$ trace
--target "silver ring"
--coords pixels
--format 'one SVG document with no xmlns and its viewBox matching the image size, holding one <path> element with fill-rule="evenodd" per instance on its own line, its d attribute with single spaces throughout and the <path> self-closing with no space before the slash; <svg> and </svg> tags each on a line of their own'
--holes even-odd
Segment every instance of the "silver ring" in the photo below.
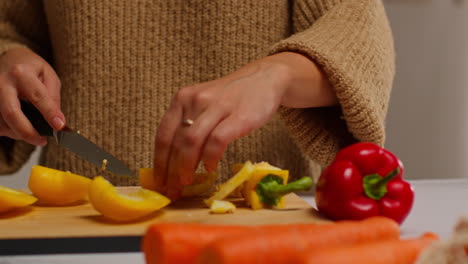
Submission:
<svg viewBox="0 0 468 264">
<path fill-rule="evenodd" d="M 184 126 L 189 126 L 193 125 L 194 121 L 191 119 L 184 119 L 182 123 Z"/>
</svg>

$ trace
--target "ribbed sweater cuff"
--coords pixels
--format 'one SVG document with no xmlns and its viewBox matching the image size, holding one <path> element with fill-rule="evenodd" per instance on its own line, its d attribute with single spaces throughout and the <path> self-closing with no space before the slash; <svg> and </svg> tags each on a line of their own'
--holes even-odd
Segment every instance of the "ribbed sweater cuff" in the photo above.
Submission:
<svg viewBox="0 0 468 264">
<path fill-rule="evenodd" d="M 373 142 L 382 145 L 384 141 L 384 123 L 394 71 L 393 41 L 385 12 L 381 3 L 374 0 L 350 0 L 337 5 L 321 17 L 307 29 L 280 42 L 272 48 L 271 54 L 286 51 L 298 52 L 307 56 L 322 67 L 337 95 L 342 111 L 343 121 L 336 121 L 325 120 L 323 114 L 317 115 L 313 109 L 283 109 L 279 112 L 285 120 L 294 137 L 307 153 L 316 157 L 318 152 L 325 154 L 318 159 L 329 161 L 334 153 L 328 151 L 336 151 L 343 142 L 339 135 L 344 135 L 344 132 L 330 131 L 323 125 L 329 122 L 345 122 L 345 125 L 338 125 L 349 131 L 356 140 Z M 305 14 L 312 10 L 301 10 Z M 339 115 L 332 118 L 340 119 Z"/>
<path fill-rule="evenodd" d="M 327 166 L 333 160 L 334 156 L 344 145 L 349 144 L 355 140 L 352 137 L 347 131 L 345 123 L 340 118 L 341 111 L 338 107 L 330 108 L 298 109 L 280 107 L 279 113 L 288 129 L 302 151 L 322 166 Z"/>
</svg>

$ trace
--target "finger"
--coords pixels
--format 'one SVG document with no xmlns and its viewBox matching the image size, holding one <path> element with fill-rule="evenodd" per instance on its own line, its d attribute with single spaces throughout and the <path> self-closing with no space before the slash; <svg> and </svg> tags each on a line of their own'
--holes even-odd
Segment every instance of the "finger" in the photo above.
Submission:
<svg viewBox="0 0 468 264">
<path fill-rule="evenodd" d="M 55 102 L 59 109 L 61 104 L 60 97 L 61 82 L 55 71 L 50 67 L 44 67 L 44 69 L 42 73 L 42 81 L 48 91 L 49 97 L 50 95 L 51 100 Z"/>
<path fill-rule="evenodd" d="M 8 126 L 4 120 L 0 117 L 0 136 L 8 137 L 14 139 L 18 139 L 15 134 Z"/>
<path fill-rule="evenodd" d="M 212 106 L 197 117 L 191 126 L 180 125 L 173 142 L 173 148 L 171 153 L 171 157 L 169 161 L 168 176 L 168 190 L 177 189 L 176 186 L 181 185 L 188 185 L 192 183 L 194 173 L 199 163 L 200 159 L 201 149 L 205 142 L 207 137 L 220 121 L 227 116 L 227 111 Z"/>
<path fill-rule="evenodd" d="M 32 125 L 22 112 L 16 90 L 10 87 L 3 87 L 0 91 L 0 97 L 3 101 L 0 104 L 0 110 L 1 116 L 7 125 L 14 133 L 14 138 L 19 138 L 31 144 L 36 145 L 42 146 L 46 144 L 46 140 L 45 137 L 41 137 L 33 127 Z"/>
<path fill-rule="evenodd" d="M 253 125 L 247 119 L 239 117 L 240 116 L 231 115 L 219 123 L 213 130 L 208 137 L 204 146 L 203 151 L 201 155 L 201 159 L 205 165 L 206 171 L 212 171 L 216 169 L 220 160 L 228 145 L 230 143 L 237 139 L 246 135 L 257 127 Z"/>
<path fill-rule="evenodd" d="M 181 196 L 182 198 L 183 186 L 179 181 L 178 183 L 178 178 L 172 178 L 174 179 L 168 178 L 168 182 L 172 183 L 171 184 L 169 188 L 169 184 L 166 191 L 166 195 L 169 199 L 174 200 L 178 200 Z"/>
<path fill-rule="evenodd" d="M 176 103 L 172 103 L 169 109 L 162 119 L 158 128 L 155 141 L 154 160 L 153 165 L 154 171 L 154 175 L 156 184 L 161 190 L 157 190 L 164 193 L 167 179 L 168 160 L 171 152 L 171 148 L 174 135 L 177 128 L 182 118 L 182 107 Z"/>
<path fill-rule="evenodd" d="M 52 99 L 49 95 L 46 87 L 36 75 L 28 72 L 24 72 L 17 80 L 18 84 L 21 88 L 22 95 L 24 96 L 38 109 L 54 130 L 59 130 L 63 128 L 64 124 L 64 116 L 59 107 L 56 100 Z"/>
</svg>

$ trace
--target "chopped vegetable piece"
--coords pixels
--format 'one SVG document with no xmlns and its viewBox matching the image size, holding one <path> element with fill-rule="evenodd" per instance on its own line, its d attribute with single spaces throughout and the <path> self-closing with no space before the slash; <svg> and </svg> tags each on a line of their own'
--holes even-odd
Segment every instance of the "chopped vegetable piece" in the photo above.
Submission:
<svg viewBox="0 0 468 264">
<path fill-rule="evenodd" d="M 215 182 L 219 175 L 215 172 L 211 172 L 209 173 L 196 173 L 194 176 L 194 181 L 192 185 L 184 186 L 182 193 L 182 197 L 187 197 L 202 196 L 207 194 L 214 186 Z M 139 180 L 141 187 L 151 190 L 155 191 L 159 190 L 154 179 L 153 172 L 153 168 L 141 168 L 139 171 Z"/>
<path fill-rule="evenodd" d="M 248 180 L 242 185 L 241 189 L 242 195 L 245 199 L 246 203 L 254 210 L 261 209 L 267 207 L 280 208 L 284 208 L 284 195 L 297 191 L 304 191 L 310 189 L 312 186 L 312 181 L 310 177 L 304 177 L 297 181 L 287 184 L 289 175 L 289 171 L 280 169 L 280 168 L 273 166 L 266 162 L 263 162 L 254 164 L 255 169 L 251 174 Z M 239 166 L 234 166 L 235 171 Z"/>
<path fill-rule="evenodd" d="M 156 192 L 141 188 L 135 192 L 127 194 L 122 194 L 109 182 L 99 175 L 93 179 L 89 189 L 89 199 L 94 208 L 107 218 L 118 221 L 129 221 L 136 220 L 145 216 L 168 205 L 170 201 L 168 198 Z"/>
<path fill-rule="evenodd" d="M 270 206 L 274 206 L 278 205 L 279 201 L 283 196 L 292 192 L 309 190 L 312 186 L 312 182 L 311 178 L 306 176 L 296 181 L 292 182 L 288 184 L 284 184 L 283 178 L 273 174 L 269 174 L 262 178 L 262 179 L 257 185 L 256 191 L 262 203 Z"/>
<path fill-rule="evenodd" d="M 37 165 L 32 167 L 28 184 L 29 188 L 34 195 L 42 202 L 49 205 L 60 206 L 70 204 L 85 199 L 87 195 L 89 186 L 91 182 L 91 179 L 67 171 L 67 172 Z"/>
<path fill-rule="evenodd" d="M 282 183 L 286 184 L 288 180 L 289 175 L 289 171 L 278 168 L 273 166 L 266 162 L 262 162 L 254 164 L 255 167 L 248 180 L 243 184 L 242 189 L 242 195 L 247 203 L 251 208 L 255 210 L 260 209 L 267 207 L 261 200 L 257 193 L 257 185 L 265 176 L 269 174 L 273 174 L 277 176 L 282 179 Z M 284 199 L 280 198 L 274 208 L 284 208 Z"/>
<path fill-rule="evenodd" d="M 182 193 L 182 197 L 186 197 L 203 196 L 208 194 L 213 188 L 218 177 L 218 174 L 214 172 L 209 172 L 211 173 L 196 173 L 194 177 L 194 183 L 190 185 L 184 186 Z"/>
<path fill-rule="evenodd" d="M 2 213 L 10 211 L 28 206 L 36 202 L 37 198 L 33 196 L 20 191 L 15 190 L 4 186 L 0 186 L 0 213 Z"/>
<path fill-rule="evenodd" d="M 233 164 L 233 173 L 235 176 L 229 180 L 219 188 L 218 192 L 224 191 L 223 196 L 219 195 L 218 199 L 223 199 L 228 196 L 243 197 L 248 205 L 255 210 L 267 207 L 280 208 L 284 208 L 284 195 L 296 191 L 309 190 L 312 186 L 312 181 L 310 177 L 305 177 L 295 182 L 288 184 L 289 171 L 281 169 L 271 165 L 267 162 L 256 163 L 251 165 L 248 161 L 244 164 Z M 215 198 L 211 198 L 205 201 L 208 205 Z"/>
<path fill-rule="evenodd" d="M 211 204 L 210 211 L 211 212 L 217 214 L 221 214 L 232 213 L 235 211 L 236 207 L 234 204 L 228 201 L 222 201 L 216 200 Z"/>
<path fill-rule="evenodd" d="M 101 170 L 104 171 L 107 169 L 107 163 L 108 163 L 107 159 L 103 159 L 102 162 L 101 166 Z"/>
<path fill-rule="evenodd" d="M 218 191 L 215 192 L 210 198 L 205 200 L 205 203 L 209 206 L 216 200 L 222 200 L 229 196 L 234 190 L 240 186 L 247 180 L 248 180 L 252 172 L 254 171 L 255 167 L 250 161 L 247 161 L 241 169 L 231 178 L 220 186 Z"/>
</svg>

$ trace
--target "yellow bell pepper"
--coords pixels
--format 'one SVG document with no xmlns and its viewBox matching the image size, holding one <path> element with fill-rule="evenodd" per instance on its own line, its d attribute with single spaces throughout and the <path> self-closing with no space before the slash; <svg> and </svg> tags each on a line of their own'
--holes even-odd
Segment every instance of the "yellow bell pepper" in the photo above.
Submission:
<svg viewBox="0 0 468 264">
<path fill-rule="evenodd" d="M 252 209 L 256 210 L 264 208 L 265 206 L 262 200 L 257 192 L 257 185 L 265 176 L 270 175 L 275 175 L 281 178 L 282 184 L 287 184 L 289 175 L 289 171 L 280 169 L 272 166 L 268 164 L 263 163 L 259 165 L 256 165 L 255 170 L 251 174 L 248 180 L 244 184 L 242 188 L 242 194 L 246 202 Z M 271 206 L 277 208 L 284 208 L 284 199 L 285 198 L 281 197 L 277 204 Z"/>
<path fill-rule="evenodd" d="M 205 200 L 205 204 L 210 207 L 212 203 L 216 200 L 222 200 L 229 196 L 233 192 L 239 187 L 247 180 L 248 180 L 252 172 L 254 171 L 255 167 L 250 161 L 247 161 L 237 173 L 231 178 L 227 182 L 223 183 L 215 193 L 209 198 Z"/>
<path fill-rule="evenodd" d="M 268 174 L 261 178 L 261 180 L 257 183 L 256 192 L 256 196 L 252 196 L 251 206 L 253 205 L 258 201 L 264 206 L 276 208 L 283 208 L 284 204 L 283 197 L 287 194 L 298 191 L 304 191 L 308 190 L 312 187 L 313 183 L 311 177 L 305 176 L 296 181 L 285 184 L 284 179 L 275 173 L 272 174 Z M 252 206 L 253 209 L 257 209 L 255 208 Z"/>
<path fill-rule="evenodd" d="M 209 173 L 195 173 L 194 177 L 194 181 L 192 185 L 184 186 L 182 193 L 182 197 L 187 197 L 202 196 L 207 194 L 213 187 L 218 176 L 218 174 L 214 172 Z M 139 171 L 139 182 L 141 187 L 146 189 L 153 190 L 157 190 L 157 185 L 154 179 L 153 172 L 153 168 L 141 168 Z"/>
<path fill-rule="evenodd" d="M 221 189 L 206 201 L 207 205 L 211 205 L 214 200 L 221 200 L 225 198 L 229 195 L 240 193 L 250 207 L 255 210 L 267 207 L 276 208 L 284 208 L 284 195 L 296 191 L 301 191 L 310 189 L 312 185 L 312 181 L 310 177 L 304 177 L 297 181 L 288 184 L 289 171 L 275 167 L 266 162 L 262 162 L 253 164 L 249 161 L 244 164 L 234 164 L 233 169 L 234 177 L 219 187 Z"/>
<path fill-rule="evenodd" d="M 89 189 L 89 199 L 93 207 L 104 216 L 115 221 L 133 221 L 141 218 L 168 205 L 171 201 L 166 197 L 156 192 L 142 188 L 139 188 L 136 192 L 128 193 L 129 194 L 119 193 L 118 191 L 112 184 L 99 175 L 93 179 Z"/>
<path fill-rule="evenodd" d="M 210 212 L 216 214 L 221 214 L 232 213 L 235 211 L 236 207 L 234 204 L 228 201 L 224 201 L 214 200 L 210 207 Z"/>
<path fill-rule="evenodd" d="M 36 202 L 37 198 L 33 196 L 20 191 L 15 190 L 4 186 L 0 186 L 0 213 L 4 213 L 10 211 L 28 206 Z"/>
<path fill-rule="evenodd" d="M 30 190 L 40 201 L 50 205 L 58 206 L 70 204 L 85 199 L 87 195 L 90 182 L 91 184 L 91 179 L 72 173 L 45 167 L 43 166 L 36 165 L 32 167 L 28 184 Z"/>
</svg>

